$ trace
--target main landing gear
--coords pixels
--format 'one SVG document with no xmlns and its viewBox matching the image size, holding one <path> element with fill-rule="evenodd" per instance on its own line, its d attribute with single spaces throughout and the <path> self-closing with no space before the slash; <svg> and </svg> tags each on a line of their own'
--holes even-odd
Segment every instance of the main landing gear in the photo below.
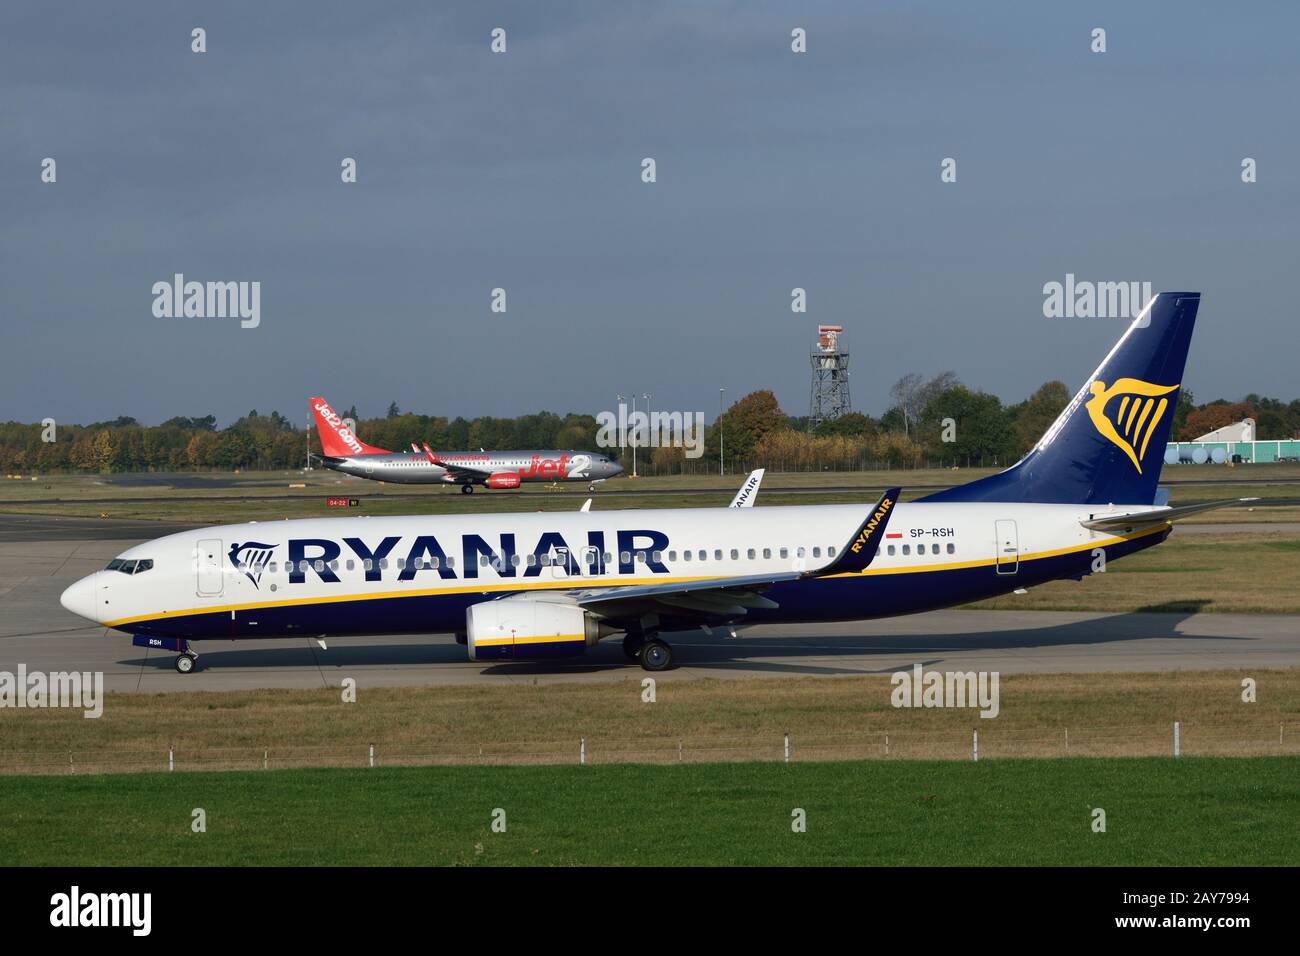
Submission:
<svg viewBox="0 0 1300 956">
<path fill-rule="evenodd" d="M 466 483 L 461 486 L 461 493 L 467 495 L 473 493 L 474 489 L 472 484 Z"/>
<path fill-rule="evenodd" d="M 658 639 L 650 639 L 642 648 L 640 658 L 643 669 L 654 672 L 666 670 L 673 664 L 673 653 L 670 645 Z"/>
<path fill-rule="evenodd" d="M 197 665 L 198 654 L 190 649 L 187 641 L 183 650 L 179 653 L 174 662 L 175 669 L 181 674 L 188 674 L 194 671 Z"/>
<path fill-rule="evenodd" d="M 643 669 L 653 672 L 662 671 L 671 667 L 673 663 L 673 654 L 671 646 L 653 635 L 648 640 L 643 634 L 633 632 L 626 635 L 623 641 L 623 652 L 629 660 L 639 660 Z"/>
</svg>

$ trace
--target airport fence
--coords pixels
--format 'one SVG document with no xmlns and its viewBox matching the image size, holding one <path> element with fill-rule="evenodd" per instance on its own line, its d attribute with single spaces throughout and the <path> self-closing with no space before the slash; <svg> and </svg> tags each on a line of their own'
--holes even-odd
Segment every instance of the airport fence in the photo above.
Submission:
<svg viewBox="0 0 1300 956">
<path fill-rule="evenodd" d="M 1222 757 L 1300 755 L 1300 731 L 1278 724 L 1182 724 L 1001 729 L 993 722 L 964 730 L 922 731 L 899 729 L 802 737 L 796 733 L 761 736 L 623 739 L 594 736 L 551 741 L 496 742 L 480 744 L 432 742 L 427 746 L 368 744 L 316 746 L 119 749 L 44 751 L 0 750 L 0 773 L 36 775 L 265 770 L 317 767 L 483 766 L 650 764 L 737 762 L 804 762 L 858 760 L 977 760 L 1017 758 L 1200 756 Z"/>
</svg>

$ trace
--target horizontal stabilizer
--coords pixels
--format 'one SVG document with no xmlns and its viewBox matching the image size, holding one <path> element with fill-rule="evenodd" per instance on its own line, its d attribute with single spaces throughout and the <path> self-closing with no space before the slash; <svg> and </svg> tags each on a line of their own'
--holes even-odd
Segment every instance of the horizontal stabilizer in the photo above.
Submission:
<svg viewBox="0 0 1300 956">
<path fill-rule="evenodd" d="M 1247 498 L 1229 499 L 1127 514 L 1108 516 L 1079 522 L 1086 528 L 1098 531 L 1127 531 L 1174 521 L 1206 511 L 1258 501 L 1257 496 Z"/>
</svg>

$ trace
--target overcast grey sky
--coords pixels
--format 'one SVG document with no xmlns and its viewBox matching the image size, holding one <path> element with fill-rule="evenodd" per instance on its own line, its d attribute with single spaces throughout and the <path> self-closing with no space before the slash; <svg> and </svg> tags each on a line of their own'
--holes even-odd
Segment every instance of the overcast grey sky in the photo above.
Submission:
<svg viewBox="0 0 1300 956">
<path fill-rule="evenodd" d="M 900 374 L 954 369 L 965 383 L 1016 401 L 1051 377 L 1077 387 L 1122 330 L 1118 320 L 1043 318 L 1043 284 L 1055 279 L 1134 280 L 1205 293 L 1185 384 L 1202 400 L 1256 392 L 1297 397 L 1300 333 L 1288 286 L 1296 268 L 1300 6 L 1293 3 L 329 3 L 8 3 L 0 13 L 0 419 L 85 421 L 215 413 L 223 424 L 254 407 L 303 419 L 310 394 L 376 416 L 392 401 L 426 413 L 470 416 L 611 409 L 616 392 L 653 392 L 655 407 L 716 412 L 719 385 L 730 397 L 772 387 L 787 413 L 808 413 L 809 351 L 819 321 L 847 326 L 855 408 L 878 416 Z M 261 281 L 261 326 L 243 330 L 235 319 L 154 318 L 152 284 L 180 272 L 188 279 Z M 359 183 L 340 183 L 342 157 L 358 160 Z M 808 289 L 808 314 L 790 312 L 790 290 Z M 490 313 L 490 290 L 507 289 L 508 313 Z M 508 53 L 489 52 L 492 28 L 507 30 Z M 1242 158 L 1258 160 L 1258 183 L 1240 182 Z M 1107 53 L 1089 52 L 1092 28 L 1107 29 Z M 808 53 L 790 52 L 792 28 L 807 29 Z M 640 182 L 642 158 L 656 159 L 658 183 Z M 939 182 L 944 157 L 957 159 L 957 183 Z M 207 53 L 190 52 L 193 27 L 207 29 Z M 57 184 L 39 181 L 44 157 L 57 160 Z"/>
</svg>

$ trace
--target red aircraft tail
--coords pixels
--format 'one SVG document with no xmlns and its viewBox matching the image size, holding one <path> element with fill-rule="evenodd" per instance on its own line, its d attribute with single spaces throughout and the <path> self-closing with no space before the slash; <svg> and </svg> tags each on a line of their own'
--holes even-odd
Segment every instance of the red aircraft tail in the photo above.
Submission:
<svg viewBox="0 0 1300 956">
<path fill-rule="evenodd" d="M 365 454 L 385 454 L 388 450 L 368 445 L 360 441 L 340 416 L 333 410 L 323 397 L 312 397 L 309 403 L 321 442 L 323 454 L 329 457 L 346 457 Z"/>
</svg>

